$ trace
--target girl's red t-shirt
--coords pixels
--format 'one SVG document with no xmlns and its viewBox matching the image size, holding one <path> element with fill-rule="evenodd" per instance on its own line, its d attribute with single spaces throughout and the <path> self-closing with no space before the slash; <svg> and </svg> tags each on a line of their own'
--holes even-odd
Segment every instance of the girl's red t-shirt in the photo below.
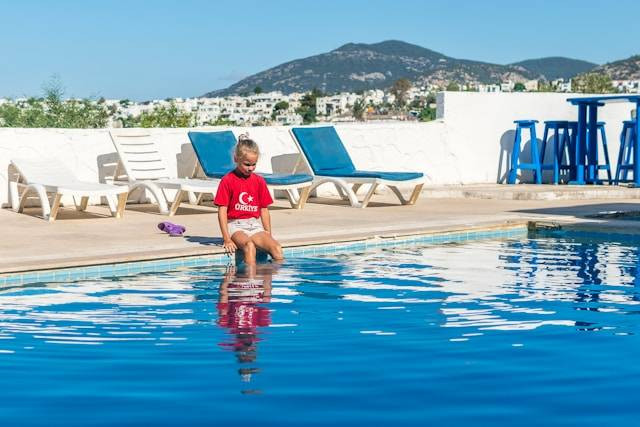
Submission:
<svg viewBox="0 0 640 427">
<path fill-rule="evenodd" d="M 218 187 L 214 202 L 217 206 L 227 206 L 228 210 L 227 215 L 228 219 L 237 219 L 260 218 L 260 209 L 268 207 L 273 201 L 266 184 L 264 178 L 254 173 L 246 177 L 241 176 L 234 170 L 223 177 Z"/>
</svg>

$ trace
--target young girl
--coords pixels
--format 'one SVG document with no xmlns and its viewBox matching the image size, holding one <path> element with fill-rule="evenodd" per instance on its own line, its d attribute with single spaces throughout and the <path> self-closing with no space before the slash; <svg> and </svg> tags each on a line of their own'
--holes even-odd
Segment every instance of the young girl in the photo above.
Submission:
<svg viewBox="0 0 640 427">
<path fill-rule="evenodd" d="M 258 145 L 245 134 L 240 136 L 234 151 L 234 160 L 237 167 L 223 177 L 218 188 L 214 202 L 218 207 L 218 218 L 226 252 L 232 254 L 239 248 L 244 252 L 245 262 L 250 265 L 256 264 L 256 248 L 262 249 L 270 254 L 275 261 L 283 260 L 282 246 L 271 236 L 271 223 L 268 207 L 273 201 L 268 191 L 264 178 L 254 173 L 259 154 Z"/>
</svg>

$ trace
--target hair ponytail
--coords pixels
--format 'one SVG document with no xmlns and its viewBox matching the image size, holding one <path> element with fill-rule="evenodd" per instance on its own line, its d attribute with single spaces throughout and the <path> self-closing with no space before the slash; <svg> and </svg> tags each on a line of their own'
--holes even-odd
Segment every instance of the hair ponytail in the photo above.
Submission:
<svg viewBox="0 0 640 427">
<path fill-rule="evenodd" d="M 255 141 L 250 138 L 248 133 L 243 133 L 238 136 L 238 141 L 235 148 L 234 152 L 236 159 L 242 159 L 247 152 L 252 152 L 259 156 L 260 152 L 258 145 Z"/>
</svg>

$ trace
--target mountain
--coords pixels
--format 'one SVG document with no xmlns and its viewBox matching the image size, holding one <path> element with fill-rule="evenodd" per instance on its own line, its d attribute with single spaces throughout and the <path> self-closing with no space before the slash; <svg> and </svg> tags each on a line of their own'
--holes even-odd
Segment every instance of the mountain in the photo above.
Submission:
<svg viewBox="0 0 640 427">
<path fill-rule="evenodd" d="M 259 87 L 266 91 L 280 90 L 284 93 L 305 92 L 317 87 L 325 92 L 357 91 L 371 89 L 384 89 L 390 87 L 399 78 L 407 78 L 415 84 L 445 84 L 451 81 L 462 82 L 497 83 L 507 80 L 520 82 L 545 76 L 567 75 L 569 68 L 578 68 L 590 63 L 563 58 L 546 58 L 507 65 L 502 65 L 454 58 L 419 46 L 400 41 L 391 40 L 373 44 L 360 44 L 350 43 L 329 52 L 288 62 L 248 77 L 224 89 L 207 93 L 205 97 L 233 95 L 252 92 L 254 88 Z M 522 64 L 530 62 L 532 69 Z M 596 64 L 590 64 L 591 68 Z"/>
<path fill-rule="evenodd" d="M 549 57 L 543 58 L 526 60 L 511 64 L 511 66 L 522 67 L 528 70 L 534 74 L 543 77 L 549 81 L 560 78 L 565 79 L 569 79 L 579 74 L 591 71 L 598 66 L 597 64 L 585 61 L 561 57 Z"/>
<path fill-rule="evenodd" d="M 605 64 L 593 70 L 595 72 L 607 74 L 612 80 L 640 80 L 640 55 L 636 55 L 629 58 Z"/>
</svg>

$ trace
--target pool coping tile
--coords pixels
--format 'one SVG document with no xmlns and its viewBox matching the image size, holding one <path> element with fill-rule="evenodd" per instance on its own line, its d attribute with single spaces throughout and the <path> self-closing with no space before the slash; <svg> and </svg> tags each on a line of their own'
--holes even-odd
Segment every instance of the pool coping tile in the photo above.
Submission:
<svg viewBox="0 0 640 427">
<path fill-rule="evenodd" d="M 227 265 L 232 259 L 224 254 L 215 254 L 209 256 L 205 255 L 112 264 L 94 265 L 37 271 L 32 271 L 0 275 L 0 286 L 4 287 L 37 283 L 56 282 L 67 282 L 108 277 L 120 277 L 143 273 L 166 272 L 187 267 L 198 267 L 221 266 Z M 377 237 L 363 240 L 288 247 L 284 248 L 285 257 L 298 258 L 308 256 L 364 251 L 368 249 L 416 244 L 431 244 L 454 243 L 491 238 L 508 238 L 522 236 L 526 236 L 528 231 L 526 225 L 515 225 L 496 229 L 482 229 L 452 232 L 448 231 L 436 233 L 388 237 Z"/>
</svg>

